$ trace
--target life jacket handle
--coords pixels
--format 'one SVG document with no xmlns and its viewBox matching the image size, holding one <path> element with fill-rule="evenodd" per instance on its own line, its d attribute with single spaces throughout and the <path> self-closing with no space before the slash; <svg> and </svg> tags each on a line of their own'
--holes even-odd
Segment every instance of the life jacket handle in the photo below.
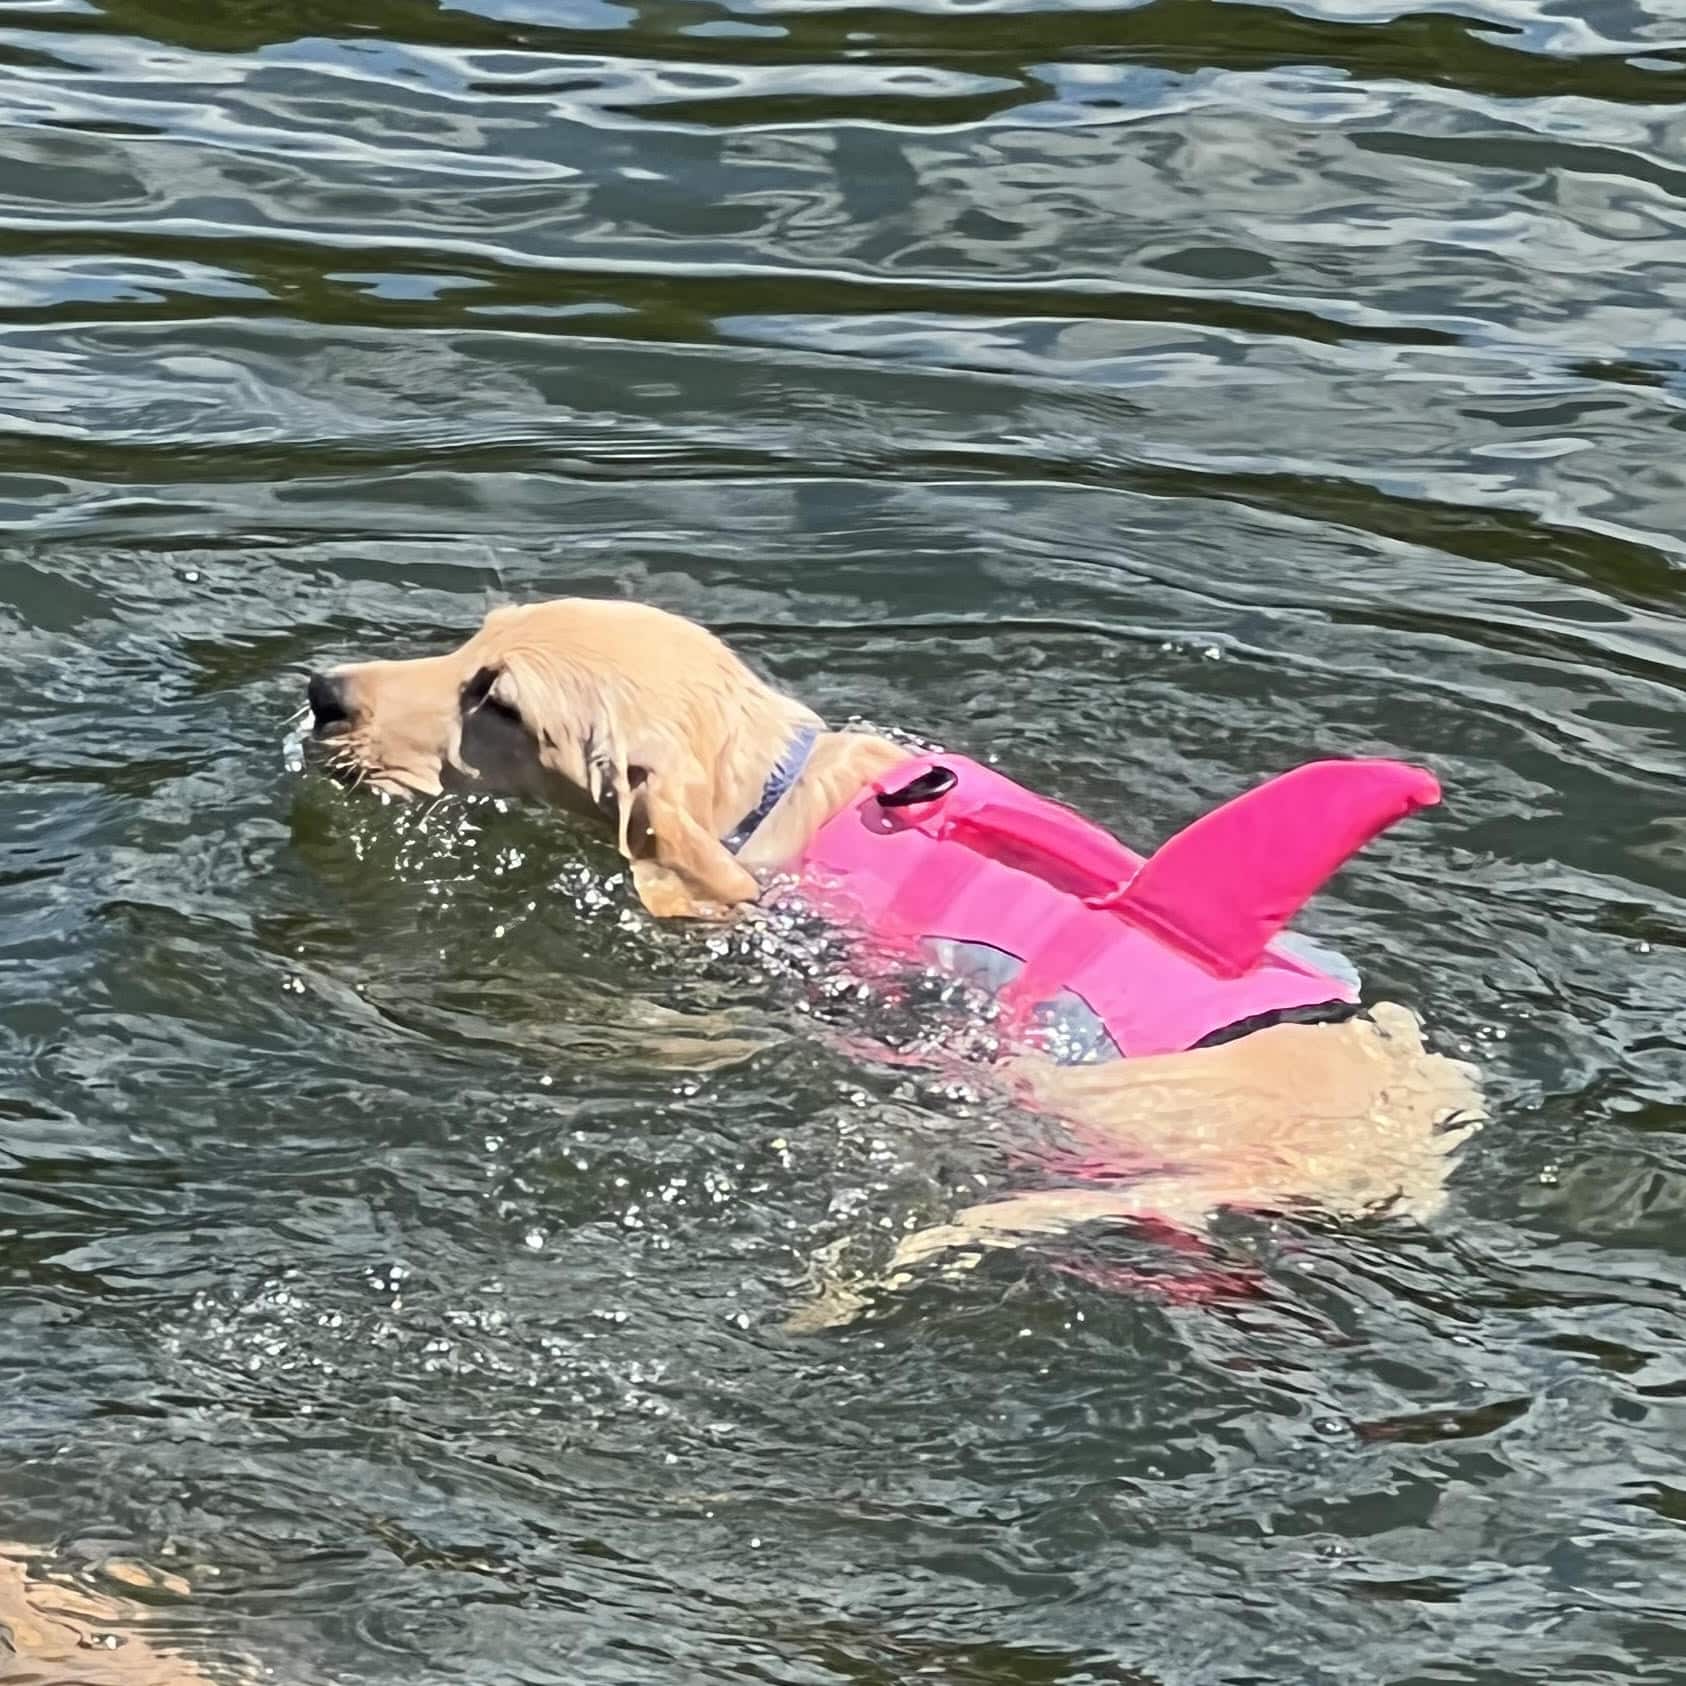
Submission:
<svg viewBox="0 0 1686 1686">
<path fill-rule="evenodd" d="M 958 776 L 948 767 L 935 763 L 902 787 L 891 790 L 878 789 L 876 798 L 878 805 L 885 809 L 896 809 L 919 805 L 937 800 L 949 793 L 958 782 Z"/>
</svg>

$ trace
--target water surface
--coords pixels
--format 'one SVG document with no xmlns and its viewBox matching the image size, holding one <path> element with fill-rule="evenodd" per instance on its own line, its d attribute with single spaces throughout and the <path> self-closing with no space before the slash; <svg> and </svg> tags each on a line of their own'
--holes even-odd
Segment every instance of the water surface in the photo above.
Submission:
<svg viewBox="0 0 1686 1686">
<path fill-rule="evenodd" d="M 93 1582 L 114 1557 L 178 1569 L 144 1598 L 154 1628 L 213 1673 L 303 1682 L 1414 1683 L 1663 1681 L 1686 1670 L 1685 828 L 1686 473 L 1686 24 L 1660 2 L 965 4 L 958 0 L 478 0 L 462 5 L 49 0 L 0 6 L 0 759 L 0 1416 L 9 1467 L 0 1530 Z M 1073 1261 L 1157 1268 L 1149 1240 L 1098 1233 L 923 1282 L 850 1330 L 792 1335 L 809 1262 L 1010 1186 L 1014 1121 L 965 1089 L 813 1030 L 806 986 L 748 948 L 649 925 L 599 842 L 546 814 L 459 804 L 399 814 L 288 773 L 280 737 L 313 662 L 454 642 L 493 601 L 567 591 L 632 594 L 705 619 L 828 715 L 891 722 L 971 750 L 1147 844 L 1264 772 L 1317 753 L 1396 752 L 1435 767 L 1449 801 L 1365 856 L 1307 922 L 1486 1067 L 1496 1122 L 1464 1153 L 1438 1226 L 1236 1219 L 1224 1244 L 1268 1273 L 1262 1302 L 1196 1307 L 1103 1291 Z"/>
</svg>

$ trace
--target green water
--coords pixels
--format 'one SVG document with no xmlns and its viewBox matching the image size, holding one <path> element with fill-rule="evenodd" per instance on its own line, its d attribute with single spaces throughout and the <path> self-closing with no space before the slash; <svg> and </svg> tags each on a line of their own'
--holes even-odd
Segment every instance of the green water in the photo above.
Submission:
<svg viewBox="0 0 1686 1686">
<path fill-rule="evenodd" d="M 1020 5 L 490 0 L 472 6 L 51 0 L 0 11 L 0 1435 L 0 1531 L 88 1574 L 110 1553 L 217 1569 L 155 1622 L 214 1673 L 268 1667 L 284 1683 L 1336 1683 L 1669 1682 L 1686 1674 L 1686 1038 L 1686 638 L 1686 22 L 1660 3 Z M 602 843 L 545 814 L 459 805 L 399 815 L 285 770 L 282 730 L 317 662 L 451 643 L 495 600 L 560 592 L 628 593 L 705 619 L 832 718 L 861 714 L 967 748 L 1147 844 L 1265 771 L 1317 753 L 1391 751 L 1432 764 L 1449 798 L 1346 875 L 1308 923 L 1487 1067 L 1496 1121 L 1463 1155 L 1439 1226 L 1235 1219 L 1223 1245 L 1266 1270 L 1264 1301 L 1195 1308 L 1102 1289 L 1084 1265 L 1156 1267 L 1150 1239 L 1096 1232 L 921 1283 L 848 1331 L 788 1333 L 810 1258 L 1012 1186 L 1016 1119 L 872 1054 L 870 1008 L 822 1036 L 790 971 L 636 917 Z"/>
</svg>

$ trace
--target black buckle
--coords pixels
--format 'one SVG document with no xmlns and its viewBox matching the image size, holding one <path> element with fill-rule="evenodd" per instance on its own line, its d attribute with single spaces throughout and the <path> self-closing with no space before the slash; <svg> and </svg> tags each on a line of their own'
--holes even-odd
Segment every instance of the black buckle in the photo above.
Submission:
<svg viewBox="0 0 1686 1686">
<path fill-rule="evenodd" d="M 899 789 L 878 794 L 877 803 L 885 809 L 901 808 L 933 801 L 945 795 L 954 788 L 958 781 L 956 773 L 944 766 L 934 765 Z"/>
</svg>

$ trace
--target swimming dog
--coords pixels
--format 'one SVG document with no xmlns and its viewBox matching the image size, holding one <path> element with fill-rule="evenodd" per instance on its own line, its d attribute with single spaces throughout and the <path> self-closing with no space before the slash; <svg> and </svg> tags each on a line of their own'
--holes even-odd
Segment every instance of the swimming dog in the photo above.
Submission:
<svg viewBox="0 0 1686 1686">
<path fill-rule="evenodd" d="M 401 798 L 470 792 L 543 798 L 609 825 L 641 902 L 658 918 L 727 919 L 779 876 L 829 916 L 989 991 L 1017 1048 L 1010 1067 L 1022 1090 L 1070 1124 L 1095 1164 L 1126 1161 L 1137 1170 L 979 1205 L 901 1244 L 896 1271 L 940 1252 L 1004 1245 L 1099 1218 L 1153 1219 L 1197 1232 L 1217 1208 L 1275 1209 L 1305 1203 L 1347 1214 L 1387 1210 L 1427 1219 L 1441 1207 L 1449 1152 L 1481 1121 L 1474 1068 L 1427 1050 L 1413 1014 L 1390 1002 L 1365 1007 L 1346 963 L 1297 939 L 1286 924 L 1314 889 L 1376 832 L 1439 796 L 1428 773 L 1388 761 L 1320 762 L 1296 769 L 1204 817 L 1144 860 L 1099 828 L 963 756 L 921 755 L 872 732 L 839 731 L 758 676 L 718 637 L 688 619 L 632 602 L 568 599 L 495 609 L 461 646 L 444 654 L 336 666 L 309 679 L 312 736 L 328 766 L 345 781 Z"/>
</svg>

